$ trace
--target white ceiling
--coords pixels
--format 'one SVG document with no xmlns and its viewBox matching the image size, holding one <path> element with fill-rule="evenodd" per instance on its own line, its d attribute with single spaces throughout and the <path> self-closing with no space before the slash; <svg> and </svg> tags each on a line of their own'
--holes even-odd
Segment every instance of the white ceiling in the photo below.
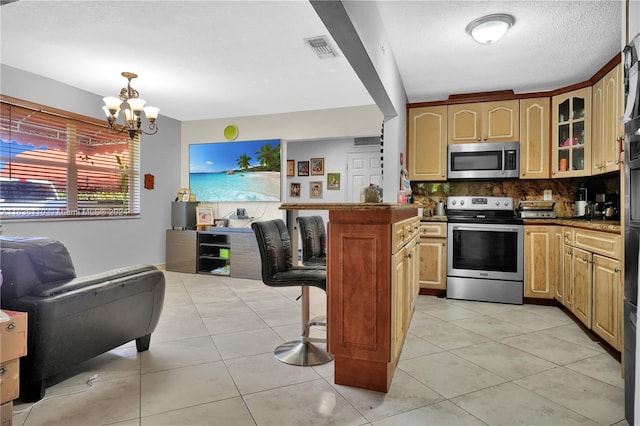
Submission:
<svg viewBox="0 0 640 426">
<path fill-rule="evenodd" d="M 367 105 L 373 101 L 344 56 L 320 60 L 304 42 L 304 38 L 329 34 L 308 0 L 274 1 L 65 1 L 21 0 L 0 7 L 1 63 L 50 78 L 102 96 L 115 96 L 127 82 L 119 73 L 130 70 L 140 76 L 131 84 L 149 104 L 160 108 L 163 115 L 183 121 Z M 410 102 L 446 99 L 451 94 L 513 89 L 516 93 L 554 89 L 588 79 L 621 49 L 622 0 L 586 1 L 383 1 L 363 0 L 378 8 Z M 465 26 L 475 18 L 496 12 L 512 14 L 517 21 L 505 38 L 492 45 L 479 45 L 465 33 Z"/>
</svg>

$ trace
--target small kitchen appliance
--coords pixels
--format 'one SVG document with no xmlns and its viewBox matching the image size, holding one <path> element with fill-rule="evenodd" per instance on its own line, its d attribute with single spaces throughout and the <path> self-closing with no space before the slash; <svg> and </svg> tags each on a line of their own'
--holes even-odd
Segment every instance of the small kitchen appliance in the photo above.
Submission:
<svg viewBox="0 0 640 426">
<path fill-rule="evenodd" d="M 521 200 L 516 209 L 517 217 L 523 219 L 546 219 L 557 218 L 554 209 L 555 201 L 543 200 Z"/>
<path fill-rule="evenodd" d="M 510 178 L 517 179 L 519 176 L 519 155 L 520 142 L 499 142 L 491 143 L 481 142 L 479 143 L 471 143 L 449 144 L 447 147 L 448 158 L 447 163 L 447 176 L 449 180 L 462 179 L 506 179 Z"/>
<path fill-rule="evenodd" d="M 587 216 L 588 196 L 588 192 L 586 187 L 584 187 L 584 184 L 581 184 L 576 193 L 576 198 L 574 204 L 574 217 L 583 217 Z"/>
</svg>

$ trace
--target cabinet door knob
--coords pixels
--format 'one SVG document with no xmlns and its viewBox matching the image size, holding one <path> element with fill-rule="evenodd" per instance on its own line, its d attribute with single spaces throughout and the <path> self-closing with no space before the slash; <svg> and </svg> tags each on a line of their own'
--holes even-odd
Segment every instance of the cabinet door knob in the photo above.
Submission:
<svg viewBox="0 0 640 426">
<path fill-rule="evenodd" d="M 614 270 L 615 273 L 617 273 L 621 271 L 622 270 L 616 267 Z"/>
</svg>

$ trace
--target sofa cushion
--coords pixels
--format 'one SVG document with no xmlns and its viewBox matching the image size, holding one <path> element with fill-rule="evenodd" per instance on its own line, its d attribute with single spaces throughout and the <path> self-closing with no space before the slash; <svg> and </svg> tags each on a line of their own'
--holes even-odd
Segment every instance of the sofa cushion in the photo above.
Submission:
<svg viewBox="0 0 640 426">
<path fill-rule="evenodd" d="M 3 237 L 0 237 L 0 247 L 3 249 L 9 249 L 24 250 L 28 257 L 32 265 L 31 269 L 36 273 L 39 279 L 39 283 L 44 283 L 57 281 L 71 279 L 76 277 L 75 269 L 69 253 L 66 247 L 60 242 L 56 240 L 48 238 L 30 238 L 8 237 Z M 7 264 L 3 261 L 3 276 L 5 271 L 13 275 L 18 272 L 22 273 L 22 270 L 14 271 L 6 271 L 14 266 L 11 263 Z M 19 282 L 24 284 L 25 279 L 19 278 Z M 24 295 L 26 293 L 19 289 L 18 293 Z"/>
</svg>

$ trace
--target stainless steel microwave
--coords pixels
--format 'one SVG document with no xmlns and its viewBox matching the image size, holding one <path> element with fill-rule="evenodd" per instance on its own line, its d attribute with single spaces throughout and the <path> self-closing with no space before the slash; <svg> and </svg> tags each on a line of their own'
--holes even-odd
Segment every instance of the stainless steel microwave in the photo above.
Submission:
<svg viewBox="0 0 640 426">
<path fill-rule="evenodd" d="M 487 179 L 518 178 L 520 166 L 519 147 L 519 142 L 511 142 L 503 143 L 487 143 L 453 144 L 448 145 L 447 168 L 447 179 Z"/>
</svg>

